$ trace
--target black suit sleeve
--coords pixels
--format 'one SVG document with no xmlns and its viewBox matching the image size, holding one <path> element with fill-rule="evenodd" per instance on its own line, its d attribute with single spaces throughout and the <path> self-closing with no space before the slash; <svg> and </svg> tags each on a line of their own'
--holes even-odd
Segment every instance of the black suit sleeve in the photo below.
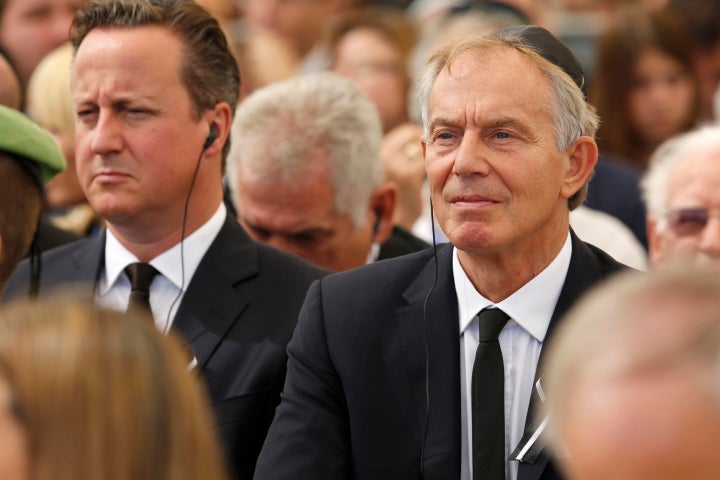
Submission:
<svg viewBox="0 0 720 480">
<path fill-rule="evenodd" d="M 328 344 L 323 313 L 321 282 L 315 282 L 310 288 L 300 314 L 298 325 L 288 348 L 288 369 L 281 404 L 278 408 L 258 461 L 254 478 L 261 480 L 269 479 L 350 478 L 352 474 L 347 404 L 339 376 L 334 367 Z"/>
</svg>

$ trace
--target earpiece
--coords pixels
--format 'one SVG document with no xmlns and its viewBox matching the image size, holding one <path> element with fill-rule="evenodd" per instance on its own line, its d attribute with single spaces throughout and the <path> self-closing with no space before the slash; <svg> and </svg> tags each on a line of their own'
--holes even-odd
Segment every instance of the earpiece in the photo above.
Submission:
<svg viewBox="0 0 720 480">
<path fill-rule="evenodd" d="M 218 131 L 215 125 L 216 124 L 211 124 L 209 133 L 203 145 L 203 149 L 206 149 L 210 147 L 217 137 L 218 135 Z"/>
</svg>

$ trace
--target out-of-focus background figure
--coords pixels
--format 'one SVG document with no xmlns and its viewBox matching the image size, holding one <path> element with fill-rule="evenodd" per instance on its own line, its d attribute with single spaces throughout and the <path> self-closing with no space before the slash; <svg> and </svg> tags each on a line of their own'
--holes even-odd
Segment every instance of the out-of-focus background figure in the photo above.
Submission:
<svg viewBox="0 0 720 480">
<path fill-rule="evenodd" d="M 238 108 L 232 130 L 233 142 L 228 160 L 228 176 L 240 222 L 254 239 L 303 257 L 323 267 L 338 271 L 427 248 L 427 244 L 393 223 L 397 188 L 386 181 L 380 154 L 382 135 L 380 118 L 374 105 L 353 81 L 332 73 L 308 74 L 260 89 L 244 100 Z"/>
<path fill-rule="evenodd" d="M 657 266 L 676 256 L 689 263 L 709 263 L 720 264 L 720 126 L 707 127 L 673 137 L 658 148 L 642 181 L 643 192 L 648 212 L 647 228 L 649 237 L 651 262 Z"/>
<path fill-rule="evenodd" d="M 692 56 L 694 69 L 700 85 L 700 120 L 706 122 L 716 122 L 720 117 L 720 112 L 715 102 L 720 82 L 720 2 L 713 0 L 670 0 L 666 7 L 685 22 L 692 47 Z"/>
<path fill-rule="evenodd" d="M 30 249 L 37 232 L 43 198 L 43 184 L 65 168 L 65 161 L 62 153 L 49 133 L 34 123 L 23 114 L 13 109 L 0 105 L 0 292 L 17 265 Z M 38 261 L 36 255 L 32 261 Z"/>
<path fill-rule="evenodd" d="M 74 13 L 84 4 L 86 0 L 3 0 L 0 4 L 0 49 L 8 58 L 18 75 L 23 93 L 33 71 L 45 55 L 69 39 L 69 31 Z"/>
<path fill-rule="evenodd" d="M 599 39 L 596 71 L 590 92 L 590 102 L 596 106 L 602 121 L 598 134 L 598 145 L 602 153 L 616 156 L 641 170 L 646 167 L 649 157 L 658 145 L 676 133 L 689 130 L 697 123 L 700 97 L 698 81 L 693 68 L 692 47 L 686 26 L 681 19 L 668 10 L 647 11 L 638 5 L 619 10 L 612 24 Z"/>
<path fill-rule="evenodd" d="M 411 82 L 408 69 L 408 62 L 415 43 L 417 34 L 414 25 L 402 12 L 395 10 L 371 9 L 359 12 L 354 11 L 339 17 L 330 34 L 329 45 L 331 52 L 331 70 L 354 80 L 376 106 L 379 112 L 382 123 L 383 133 L 387 133 L 400 125 L 409 121 L 408 105 L 410 101 L 409 95 Z"/>
</svg>

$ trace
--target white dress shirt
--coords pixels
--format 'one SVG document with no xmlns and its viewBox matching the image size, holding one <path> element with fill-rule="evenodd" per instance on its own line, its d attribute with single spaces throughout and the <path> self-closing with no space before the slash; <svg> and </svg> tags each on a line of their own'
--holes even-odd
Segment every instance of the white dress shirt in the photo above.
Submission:
<svg viewBox="0 0 720 480">
<path fill-rule="evenodd" d="M 472 480 L 472 442 L 471 391 L 472 373 L 479 336 L 479 322 L 477 314 L 486 307 L 498 307 L 511 318 L 500 333 L 499 341 L 503 357 L 505 382 L 505 458 L 507 459 L 522 439 L 538 361 L 548 327 L 568 271 L 572 250 L 569 232 L 567 238 L 558 255 L 543 271 L 506 299 L 495 304 L 478 293 L 460 264 L 456 248 L 453 254 L 453 274 L 458 302 L 460 342 L 461 430 L 461 480 Z M 517 480 L 518 462 L 509 460 L 506 464 L 506 480 Z"/>
<path fill-rule="evenodd" d="M 185 292 L 201 260 L 223 226 L 227 214 L 225 204 L 221 202 L 219 207 L 210 219 L 182 242 L 182 256 L 180 242 L 148 262 L 160 273 L 154 278 L 150 288 L 150 303 L 155 323 L 159 330 L 166 333 L 170 328 Z M 128 265 L 139 261 L 136 256 L 127 250 L 108 228 L 106 235 L 104 268 L 101 272 L 95 296 L 96 303 L 101 306 L 122 312 L 127 309 L 131 290 L 130 282 L 124 270 Z"/>
</svg>

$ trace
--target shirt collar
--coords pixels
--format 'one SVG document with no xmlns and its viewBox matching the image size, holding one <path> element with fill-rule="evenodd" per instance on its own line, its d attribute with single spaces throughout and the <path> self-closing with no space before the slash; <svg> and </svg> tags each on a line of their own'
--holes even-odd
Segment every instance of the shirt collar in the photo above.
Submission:
<svg viewBox="0 0 720 480">
<path fill-rule="evenodd" d="M 460 264 L 456 247 L 453 253 L 453 273 L 458 304 L 460 335 L 464 332 L 476 316 L 483 308 L 495 306 L 501 309 L 513 320 L 540 342 L 543 342 L 558 299 L 565 281 L 570 262 L 572 251 L 571 239 L 569 231 L 565 243 L 556 257 L 545 269 L 507 298 L 496 304 L 483 296 L 477 291 Z"/>
<path fill-rule="evenodd" d="M 182 242 L 182 258 L 180 242 L 148 262 L 179 289 L 183 284 L 183 272 L 182 263 L 184 263 L 184 272 L 185 284 L 182 288 L 187 287 L 187 280 L 191 278 L 205 253 L 210 246 L 221 229 L 227 214 L 226 207 L 221 201 L 219 207 L 210 219 Z M 115 284 L 128 265 L 139 261 L 135 255 L 125 248 L 113 234 L 110 229 L 106 229 L 105 256 L 105 262 L 104 273 L 106 281 L 99 284 L 99 295 L 105 295 Z"/>
</svg>

